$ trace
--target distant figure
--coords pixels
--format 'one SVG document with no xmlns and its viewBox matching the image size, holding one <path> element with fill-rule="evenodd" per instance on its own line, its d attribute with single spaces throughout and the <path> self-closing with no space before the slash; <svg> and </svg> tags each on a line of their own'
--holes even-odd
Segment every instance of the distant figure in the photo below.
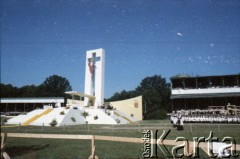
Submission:
<svg viewBox="0 0 240 159">
<path fill-rule="evenodd" d="M 183 122 L 184 120 L 182 114 L 179 114 L 178 117 L 177 121 L 178 119 L 177 126 L 177 130 L 181 131 L 184 130 L 183 127 Z"/>
<path fill-rule="evenodd" d="M 94 67 L 94 62 L 92 58 L 90 58 L 89 60 L 88 58 L 88 64 L 90 73 L 91 73 L 93 79 L 94 72 L 94 69 L 95 65 Z"/>
<path fill-rule="evenodd" d="M 172 125 L 173 123 L 173 128 L 177 127 L 177 122 L 178 120 L 176 115 L 174 113 L 170 118 Z"/>
</svg>

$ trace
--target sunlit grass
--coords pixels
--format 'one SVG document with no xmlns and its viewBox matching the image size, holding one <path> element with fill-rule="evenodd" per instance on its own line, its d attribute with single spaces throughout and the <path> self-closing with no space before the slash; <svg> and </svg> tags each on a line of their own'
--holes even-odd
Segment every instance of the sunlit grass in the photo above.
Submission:
<svg viewBox="0 0 240 159">
<path fill-rule="evenodd" d="M 142 133 L 144 129 L 158 130 L 158 138 L 162 134 L 163 130 L 171 130 L 166 139 L 170 139 L 174 140 L 178 137 L 184 137 L 191 141 L 193 140 L 193 137 L 203 137 L 207 138 L 212 130 L 214 137 L 218 137 L 220 142 L 226 135 L 234 138 L 238 145 L 240 142 L 240 125 L 238 124 L 233 125 L 213 124 L 184 124 L 184 131 L 178 131 L 172 127 L 168 120 L 156 120 L 152 121 L 148 120 L 133 124 L 123 125 L 86 125 L 88 124 L 74 126 L 56 127 L 29 126 L 21 127 L 18 126 L 14 127 L 1 127 L 1 132 L 23 133 L 66 134 L 94 135 L 109 136 L 114 136 L 129 137 L 140 138 L 144 135 Z M 50 139 L 8 138 L 6 151 L 8 152 L 10 156 L 20 158 L 88 158 L 91 153 L 91 140 L 70 140 Z M 101 158 L 142 158 L 142 152 L 143 144 L 115 142 L 107 141 L 96 141 L 96 154 Z M 202 156 L 207 156 L 202 151 L 201 152 Z M 164 157 L 162 153 L 158 152 L 160 156 Z"/>
</svg>

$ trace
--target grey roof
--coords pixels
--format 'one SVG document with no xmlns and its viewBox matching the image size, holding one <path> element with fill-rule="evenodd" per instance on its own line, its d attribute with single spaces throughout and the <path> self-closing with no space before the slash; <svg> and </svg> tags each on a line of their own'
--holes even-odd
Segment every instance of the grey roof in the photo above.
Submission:
<svg viewBox="0 0 240 159">
<path fill-rule="evenodd" d="M 0 98 L 1 103 L 58 103 L 58 102 L 62 103 L 64 102 L 64 98 L 62 97 L 34 97 L 32 98 Z"/>
</svg>

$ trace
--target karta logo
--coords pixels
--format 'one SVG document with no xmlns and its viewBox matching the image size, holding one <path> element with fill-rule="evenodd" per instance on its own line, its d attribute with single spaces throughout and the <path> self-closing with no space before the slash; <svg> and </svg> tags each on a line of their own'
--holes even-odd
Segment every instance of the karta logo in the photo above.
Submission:
<svg viewBox="0 0 240 159">
<path fill-rule="evenodd" d="M 165 131 L 165 129 L 159 138 L 158 137 L 158 130 L 152 131 L 154 130 L 145 130 L 143 133 L 144 146 L 143 149 L 143 154 L 142 154 L 144 158 L 157 158 L 158 156 L 158 151 L 159 149 L 166 158 L 180 158 L 184 157 L 200 158 L 199 151 L 199 147 L 207 149 L 207 153 L 209 157 L 213 158 L 220 157 L 226 158 L 233 157 L 237 157 L 240 155 L 236 153 L 236 144 L 235 140 L 231 137 L 224 137 L 221 142 L 217 142 L 219 141 L 217 137 L 213 137 L 213 133 L 211 130 L 209 135 L 207 138 L 203 137 L 193 137 L 193 141 L 189 142 L 185 137 L 178 137 L 174 140 L 168 140 L 166 139 L 169 134 L 170 134 L 171 130 Z M 166 145 L 173 146 L 173 147 L 170 151 L 166 146 Z M 178 145 L 179 141 L 180 142 L 182 143 Z M 180 150 L 184 150 L 182 151 L 180 153 Z M 204 143 L 200 145 L 200 143 Z M 230 154 L 229 152 L 230 149 Z"/>
</svg>

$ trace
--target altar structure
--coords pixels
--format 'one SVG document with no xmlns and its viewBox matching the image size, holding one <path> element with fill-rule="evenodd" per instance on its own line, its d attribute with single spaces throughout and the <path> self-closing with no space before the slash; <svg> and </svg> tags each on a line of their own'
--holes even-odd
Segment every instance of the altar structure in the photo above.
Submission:
<svg viewBox="0 0 240 159">
<path fill-rule="evenodd" d="M 57 126 L 86 124 L 127 124 L 136 122 L 142 120 L 142 96 L 137 97 L 120 101 L 116 101 L 112 102 L 104 103 L 104 87 L 105 65 L 105 53 L 104 49 L 100 48 L 101 49 L 90 50 L 86 52 L 85 77 L 85 86 L 84 93 L 74 91 L 64 92 L 67 94 L 71 95 L 73 99 L 67 99 L 66 106 L 50 105 L 46 105 L 42 108 L 33 110 L 33 111 L 19 115 L 13 118 L 8 120 L 7 124 L 20 124 L 23 126 L 33 125 L 40 126 L 44 125 L 47 126 L 51 126 L 53 122 Z"/>
</svg>

